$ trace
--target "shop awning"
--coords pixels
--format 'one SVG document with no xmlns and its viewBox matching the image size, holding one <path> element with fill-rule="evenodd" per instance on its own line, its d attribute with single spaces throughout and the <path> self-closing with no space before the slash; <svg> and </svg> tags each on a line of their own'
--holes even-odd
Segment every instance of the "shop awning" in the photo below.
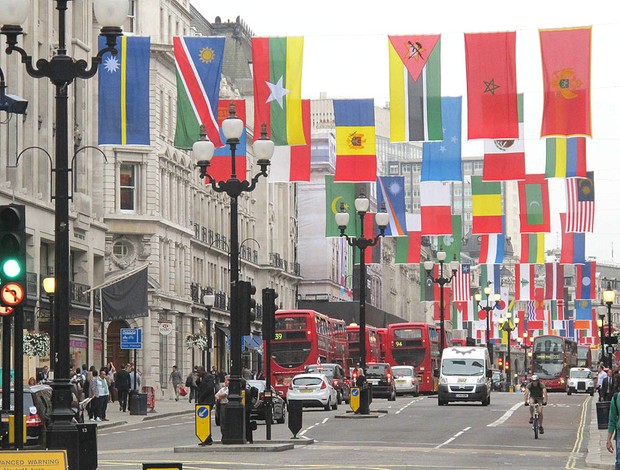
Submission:
<svg viewBox="0 0 620 470">
<path fill-rule="evenodd" d="M 227 326 L 221 325 L 216 323 L 215 325 L 216 329 L 217 329 L 224 333 L 225 336 L 230 337 L 230 330 Z"/>
</svg>

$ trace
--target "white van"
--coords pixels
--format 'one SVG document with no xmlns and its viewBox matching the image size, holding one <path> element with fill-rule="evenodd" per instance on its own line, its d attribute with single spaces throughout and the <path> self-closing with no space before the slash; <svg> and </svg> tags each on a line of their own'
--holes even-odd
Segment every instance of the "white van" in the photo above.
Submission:
<svg viewBox="0 0 620 470">
<path fill-rule="evenodd" d="M 492 387 L 492 369 L 488 349 L 484 347 L 455 346 L 444 349 L 442 354 L 441 367 L 439 372 L 438 401 L 439 406 L 445 405 L 452 401 L 481 401 L 484 406 L 489 405 Z"/>
</svg>

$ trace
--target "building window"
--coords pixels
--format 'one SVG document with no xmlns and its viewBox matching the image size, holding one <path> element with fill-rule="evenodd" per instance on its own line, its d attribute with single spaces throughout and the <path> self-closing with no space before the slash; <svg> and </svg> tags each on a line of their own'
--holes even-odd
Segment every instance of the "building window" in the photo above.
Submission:
<svg viewBox="0 0 620 470">
<path fill-rule="evenodd" d="M 128 31 L 126 32 L 130 32 L 135 33 L 136 29 L 136 1 L 134 0 L 130 0 L 129 3 L 129 9 L 128 14 L 129 24 Z"/>
<path fill-rule="evenodd" d="M 136 165 L 126 164 L 122 164 L 120 170 L 120 210 L 131 211 L 136 211 Z"/>
</svg>

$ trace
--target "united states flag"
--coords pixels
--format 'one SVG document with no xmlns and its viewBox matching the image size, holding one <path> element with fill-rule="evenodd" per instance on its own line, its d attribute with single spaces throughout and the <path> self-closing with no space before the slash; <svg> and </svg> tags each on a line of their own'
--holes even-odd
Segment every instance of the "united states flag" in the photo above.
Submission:
<svg viewBox="0 0 620 470">
<path fill-rule="evenodd" d="M 594 187 L 593 172 L 587 172 L 588 178 L 566 178 L 567 196 L 567 207 L 566 232 L 593 232 L 594 224 L 594 214 L 595 206 Z"/>
<path fill-rule="evenodd" d="M 459 270 L 455 276 L 453 280 L 453 302 L 462 302 L 471 300 L 470 285 L 471 281 L 470 274 L 470 264 L 462 264 Z"/>
</svg>

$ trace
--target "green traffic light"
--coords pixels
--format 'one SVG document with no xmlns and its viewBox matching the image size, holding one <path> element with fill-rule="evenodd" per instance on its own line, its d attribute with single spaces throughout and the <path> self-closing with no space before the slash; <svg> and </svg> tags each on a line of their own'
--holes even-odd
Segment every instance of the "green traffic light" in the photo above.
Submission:
<svg viewBox="0 0 620 470">
<path fill-rule="evenodd" d="M 2 266 L 2 273 L 6 276 L 10 278 L 14 278 L 20 275 L 21 271 L 21 266 L 16 259 L 9 259 L 4 262 Z"/>
</svg>

